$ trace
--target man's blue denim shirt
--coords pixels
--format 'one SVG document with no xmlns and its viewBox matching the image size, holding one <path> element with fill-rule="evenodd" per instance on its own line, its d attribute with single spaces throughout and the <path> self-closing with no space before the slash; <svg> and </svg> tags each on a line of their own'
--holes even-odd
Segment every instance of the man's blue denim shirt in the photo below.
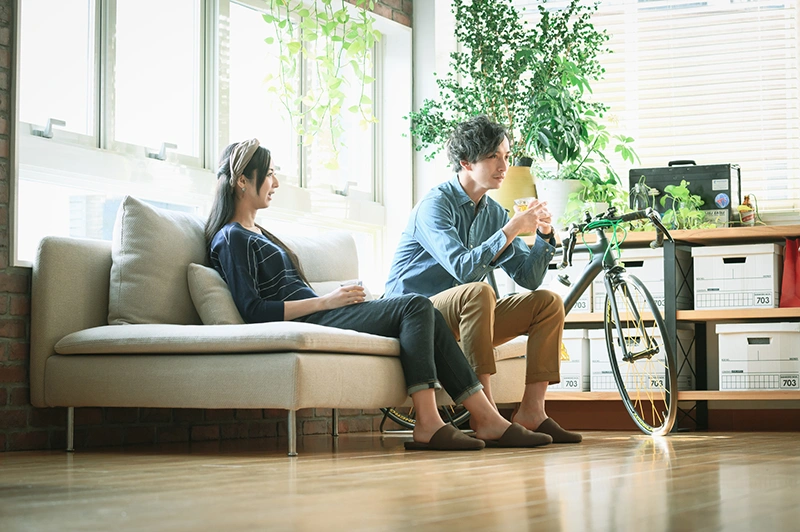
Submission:
<svg viewBox="0 0 800 532">
<path fill-rule="evenodd" d="M 520 238 L 515 238 L 492 265 L 491 261 L 508 239 L 501 229 L 509 220 L 508 214 L 497 202 L 485 195 L 480 200 L 477 208 L 461 186 L 457 174 L 454 178 L 432 189 L 413 210 L 394 257 L 384 297 L 413 293 L 429 297 L 464 283 L 481 281 L 491 269 L 499 266 L 518 284 L 530 290 L 538 289 L 554 254 L 555 241 L 552 237 L 548 243 L 539 236 L 530 249 Z"/>
</svg>

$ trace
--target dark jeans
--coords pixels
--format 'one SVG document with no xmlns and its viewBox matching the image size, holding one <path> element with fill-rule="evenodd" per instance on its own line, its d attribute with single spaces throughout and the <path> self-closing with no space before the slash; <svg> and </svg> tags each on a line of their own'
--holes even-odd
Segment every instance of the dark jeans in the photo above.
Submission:
<svg viewBox="0 0 800 532">
<path fill-rule="evenodd" d="M 397 338 L 400 343 L 400 358 L 409 394 L 429 388 L 444 388 L 457 404 L 483 388 L 458 345 L 442 315 L 425 296 L 405 295 L 399 297 L 371 301 L 314 313 L 293 320 L 389 337 Z"/>
</svg>

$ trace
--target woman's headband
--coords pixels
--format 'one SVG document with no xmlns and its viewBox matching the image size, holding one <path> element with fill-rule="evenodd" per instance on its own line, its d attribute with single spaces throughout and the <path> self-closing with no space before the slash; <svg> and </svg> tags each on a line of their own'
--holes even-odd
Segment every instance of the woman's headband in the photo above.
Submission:
<svg viewBox="0 0 800 532">
<path fill-rule="evenodd" d="M 260 144 L 258 140 L 254 138 L 249 140 L 238 143 L 231 153 L 230 158 L 230 163 L 231 175 L 234 179 L 243 174 L 246 167 L 252 158 Z"/>
</svg>

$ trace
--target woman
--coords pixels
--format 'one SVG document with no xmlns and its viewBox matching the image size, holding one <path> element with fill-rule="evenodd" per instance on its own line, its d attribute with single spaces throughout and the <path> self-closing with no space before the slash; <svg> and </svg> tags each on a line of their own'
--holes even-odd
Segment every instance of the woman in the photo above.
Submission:
<svg viewBox="0 0 800 532">
<path fill-rule="evenodd" d="M 341 287 L 329 294 L 320 297 L 307 285 L 295 255 L 275 237 L 255 223 L 256 211 L 270 206 L 275 190 L 279 187 L 269 151 L 253 139 L 226 147 L 221 157 L 216 194 L 205 230 L 211 263 L 227 283 L 243 319 L 249 323 L 292 320 L 398 338 L 400 345 L 400 361 L 417 417 L 412 442 L 406 442 L 406 449 L 453 450 L 477 450 L 487 444 L 497 446 L 530 447 L 550 443 L 550 436 L 532 432 L 501 417 L 482 391 L 482 387 L 459 348 L 441 315 L 425 297 L 414 295 L 364 302 L 364 288 L 354 285 Z M 470 411 L 477 438 L 470 438 L 451 425 L 445 425 L 438 413 L 434 391 L 442 387 Z"/>
</svg>

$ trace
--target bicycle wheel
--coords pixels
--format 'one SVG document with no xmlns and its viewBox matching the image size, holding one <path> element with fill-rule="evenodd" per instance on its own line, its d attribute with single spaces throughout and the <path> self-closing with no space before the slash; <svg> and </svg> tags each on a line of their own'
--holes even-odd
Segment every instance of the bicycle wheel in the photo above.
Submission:
<svg viewBox="0 0 800 532">
<path fill-rule="evenodd" d="M 666 340 L 667 336 L 663 319 L 650 293 L 639 279 L 621 271 L 606 278 L 607 292 L 604 321 L 606 342 L 614 378 L 626 409 L 638 427 L 646 434 L 661 435 L 669 432 L 675 422 L 677 411 L 677 364 L 675 354 Z"/>
<path fill-rule="evenodd" d="M 405 429 L 413 429 L 416 421 L 413 407 L 387 407 L 380 410 L 385 414 L 386 418 L 390 419 Z M 439 413 L 444 421 L 450 423 L 459 428 L 469 420 L 470 414 L 468 410 L 461 405 L 451 406 L 439 406 Z"/>
</svg>

